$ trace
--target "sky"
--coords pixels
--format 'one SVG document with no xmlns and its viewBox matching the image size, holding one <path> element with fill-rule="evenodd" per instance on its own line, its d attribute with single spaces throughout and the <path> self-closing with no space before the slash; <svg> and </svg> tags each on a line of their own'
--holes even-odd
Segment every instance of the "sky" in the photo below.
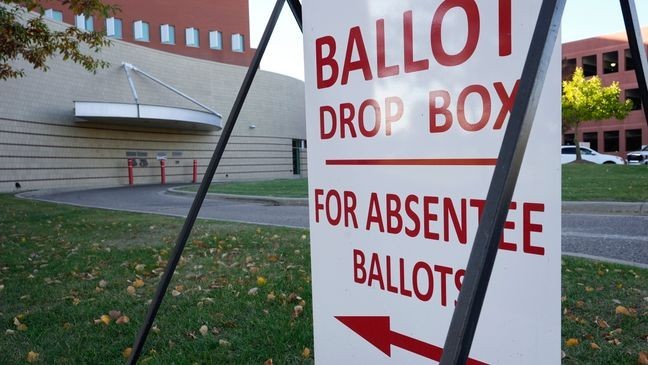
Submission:
<svg viewBox="0 0 648 365">
<path fill-rule="evenodd" d="M 612 33 L 625 31 L 619 0 L 567 0 L 562 22 L 562 43 Z M 287 75 L 303 80 L 304 76 L 303 59 L 302 35 L 287 5 L 285 5 L 262 61 L 261 69 Z M 276 1 L 270 0 L 249 0 L 250 14 L 251 39 L 252 48 L 257 46 L 274 5 Z M 634 0 L 641 26 L 648 26 L 648 0 Z"/>
</svg>

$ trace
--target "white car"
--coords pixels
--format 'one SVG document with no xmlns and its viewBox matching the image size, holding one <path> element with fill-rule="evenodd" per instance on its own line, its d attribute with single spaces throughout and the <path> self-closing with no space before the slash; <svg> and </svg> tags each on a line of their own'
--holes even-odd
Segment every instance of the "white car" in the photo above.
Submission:
<svg viewBox="0 0 648 365">
<path fill-rule="evenodd" d="M 640 151 L 636 151 L 628 153 L 627 156 L 628 165 L 648 165 L 648 145 L 645 145 Z"/>
<path fill-rule="evenodd" d="M 614 155 L 602 154 L 590 148 L 584 147 L 580 147 L 581 156 L 583 160 L 598 164 L 626 164 L 623 158 Z M 564 164 L 569 163 L 575 161 L 576 157 L 576 146 L 561 146 L 561 163 Z"/>
</svg>

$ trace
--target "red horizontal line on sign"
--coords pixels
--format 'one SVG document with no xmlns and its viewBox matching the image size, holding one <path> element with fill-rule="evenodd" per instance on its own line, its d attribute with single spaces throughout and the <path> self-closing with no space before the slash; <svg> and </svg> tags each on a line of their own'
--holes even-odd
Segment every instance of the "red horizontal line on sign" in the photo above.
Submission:
<svg viewBox="0 0 648 365">
<path fill-rule="evenodd" d="M 497 162 L 497 158 L 437 158 L 433 159 L 332 159 L 326 160 L 326 165 L 349 166 L 495 166 Z"/>
</svg>

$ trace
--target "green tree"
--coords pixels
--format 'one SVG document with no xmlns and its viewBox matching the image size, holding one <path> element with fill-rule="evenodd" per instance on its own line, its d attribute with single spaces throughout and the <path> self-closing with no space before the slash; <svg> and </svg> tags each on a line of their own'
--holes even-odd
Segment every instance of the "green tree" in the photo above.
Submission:
<svg viewBox="0 0 648 365">
<path fill-rule="evenodd" d="M 574 133 L 574 142 L 576 146 L 576 161 L 581 160 L 581 156 L 578 137 L 578 129 L 581 122 L 586 121 L 598 121 L 611 118 L 621 120 L 625 118 L 632 108 L 632 103 L 629 99 L 622 103 L 619 98 L 620 92 L 618 82 L 613 82 L 609 87 L 603 87 L 600 78 L 596 76 L 585 78 L 582 68 L 577 68 L 573 75 L 571 80 L 563 81 L 562 88 L 562 119 L 563 125 L 573 129 Z"/>
<path fill-rule="evenodd" d="M 94 72 L 98 69 L 107 67 L 108 63 L 92 56 L 91 53 L 95 53 L 105 46 L 109 46 L 110 42 L 103 33 L 83 31 L 75 27 L 69 27 L 62 31 L 51 30 L 44 21 L 43 16 L 45 8 L 43 5 L 53 0 L 0 0 L 0 80 L 22 77 L 26 74 L 22 68 L 14 68 L 13 61 L 23 60 L 32 65 L 34 69 L 48 71 L 47 60 L 57 55 L 61 55 L 64 60 L 70 60 L 81 65 L 89 71 Z M 119 9 L 114 5 L 107 5 L 98 0 L 58 0 L 57 2 L 67 7 L 75 14 L 83 14 L 87 16 L 98 16 L 109 17 L 114 15 Z M 33 11 L 39 15 L 35 16 L 29 13 Z M 84 53 L 83 47 L 87 48 L 88 53 Z"/>
</svg>

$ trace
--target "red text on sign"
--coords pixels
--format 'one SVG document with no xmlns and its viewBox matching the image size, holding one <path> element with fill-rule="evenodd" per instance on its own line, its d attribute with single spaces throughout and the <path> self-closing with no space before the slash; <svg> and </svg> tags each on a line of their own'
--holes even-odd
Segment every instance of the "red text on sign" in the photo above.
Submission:
<svg viewBox="0 0 648 365">
<path fill-rule="evenodd" d="M 366 253 L 361 250 L 353 249 L 353 278 L 355 283 L 362 284 L 392 293 L 408 297 L 413 297 L 424 302 L 429 301 L 436 297 L 440 305 L 444 307 L 448 305 L 449 290 L 454 299 L 460 290 L 465 270 L 461 269 L 456 270 L 450 267 L 442 265 L 432 265 L 422 261 L 418 261 L 413 264 L 402 258 L 395 258 L 389 255 L 382 256 L 377 253 Z"/>
<path fill-rule="evenodd" d="M 404 11 L 402 18 L 402 43 L 402 49 L 398 48 L 402 56 L 401 64 L 387 65 L 388 49 L 394 50 L 394 45 L 387 44 L 387 39 L 394 39 L 390 35 L 397 31 L 389 32 L 384 18 L 376 20 L 375 29 L 366 33 L 375 33 L 375 43 L 367 47 L 367 42 L 360 26 L 351 27 L 348 32 L 342 67 L 337 59 L 338 41 L 332 36 L 328 35 L 315 39 L 315 53 L 317 88 L 322 89 L 335 85 L 338 81 L 342 85 L 347 85 L 351 73 L 359 72 L 365 80 L 372 80 L 376 74 L 379 78 L 398 76 L 401 72 L 408 73 L 428 70 L 432 59 L 439 65 L 449 67 L 461 65 L 471 58 L 478 46 L 481 32 L 481 17 L 478 3 L 474 0 L 445 0 L 440 3 L 429 23 L 429 38 L 422 41 L 414 39 L 413 21 L 414 17 L 413 11 Z M 454 54 L 447 53 L 443 38 L 443 27 L 447 14 L 456 9 L 462 11 L 466 18 L 467 30 L 467 37 L 460 51 Z M 498 23 L 499 57 L 511 55 L 511 0 L 498 0 Z M 432 57 L 415 59 L 416 45 L 429 44 Z M 375 55 L 371 60 L 367 48 L 375 49 Z"/>
</svg>

